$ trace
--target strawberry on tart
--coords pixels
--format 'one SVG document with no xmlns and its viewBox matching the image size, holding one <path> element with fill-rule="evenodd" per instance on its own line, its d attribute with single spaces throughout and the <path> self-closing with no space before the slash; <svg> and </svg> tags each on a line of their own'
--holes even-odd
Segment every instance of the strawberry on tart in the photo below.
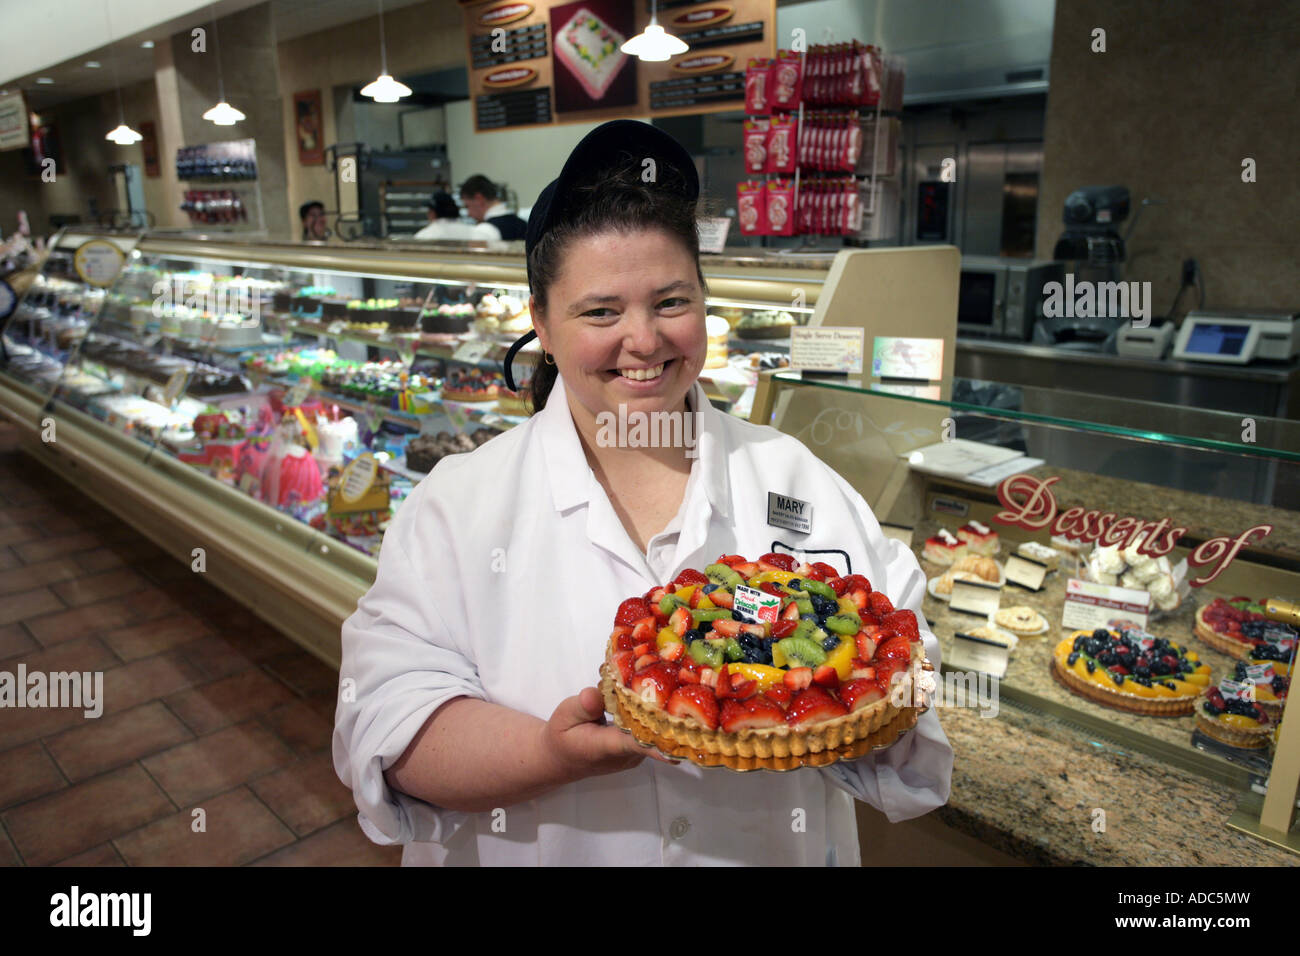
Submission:
<svg viewBox="0 0 1300 956">
<path fill-rule="evenodd" d="M 1288 643 L 1293 647 L 1300 633 L 1289 625 L 1268 619 L 1263 612 L 1263 605 L 1245 597 L 1235 597 L 1230 599 L 1218 598 L 1197 610 L 1194 628 L 1195 635 L 1209 646 L 1238 659 L 1244 659 L 1264 643 Z"/>
<path fill-rule="evenodd" d="M 706 766 L 724 766 L 737 770 L 822 766 L 888 745 L 914 724 L 921 711 L 906 693 L 908 676 L 927 665 L 917 619 L 911 610 L 899 610 L 862 575 L 843 575 L 826 563 L 800 564 L 790 555 L 768 553 L 753 563 L 738 555 L 725 555 L 703 570 L 685 569 L 674 581 L 620 604 L 602 670 L 601 690 L 610 713 L 641 742 L 655 745 L 668 754 Z"/>
</svg>

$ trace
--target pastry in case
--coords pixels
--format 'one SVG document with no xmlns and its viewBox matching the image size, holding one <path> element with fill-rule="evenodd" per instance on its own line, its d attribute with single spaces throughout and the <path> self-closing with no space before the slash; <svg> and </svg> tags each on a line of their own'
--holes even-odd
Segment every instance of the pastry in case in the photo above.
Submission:
<svg viewBox="0 0 1300 956">
<path fill-rule="evenodd" d="M 1282 643 L 1293 647 L 1300 635 L 1291 625 L 1267 619 L 1262 601 L 1256 602 L 1247 597 L 1219 598 L 1198 609 L 1195 618 L 1194 633 L 1201 640 L 1213 648 L 1238 659 L 1244 659 L 1265 643 Z"/>
<path fill-rule="evenodd" d="M 1225 695 L 1222 684 L 1208 690 L 1196 707 L 1196 726 L 1199 731 L 1219 742 L 1242 749 L 1254 750 L 1267 748 L 1276 725 L 1260 704 L 1236 697 L 1231 691 Z"/>
<path fill-rule="evenodd" d="M 976 553 L 963 556 L 954 562 L 951 569 L 954 572 L 969 572 L 975 574 L 977 578 L 990 583 L 999 583 L 1002 579 L 1002 574 L 996 562 L 990 557 Z"/>
<path fill-rule="evenodd" d="M 935 536 L 928 538 L 925 542 L 922 554 L 923 559 L 939 565 L 952 565 L 967 554 L 967 545 L 961 541 L 945 529 L 940 529 Z"/>
<path fill-rule="evenodd" d="M 923 666 L 924 651 L 915 614 L 897 609 L 861 575 L 842 575 L 827 563 L 797 564 L 792 556 L 768 553 L 755 562 L 729 554 L 702 570 L 684 570 L 673 582 L 622 602 L 618 609 L 602 672 L 601 687 L 608 711 L 638 739 L 702 765 L 744 769 L 820 766 L 892 741 L 919 713 L 898 689 L 908 686 L 900 678 Z"/>
<path fill-rule="evenodd" d="M 1077 631 L 1056 645 L 1050 667 L 1054 677 L 1071 691 L 1097 703 L 1138 714 L 1154 716 L 1177 716 L 1191 713 L 1209 684 L 1210 668 L 1201 662 L 1196 654 L 1168 641 L 1130 627 L 1124 630 L 1116 628 Z"/>
<path fill-rule="evenodd" d="M 969 551 L 975 554 L 989 556 L 996 554 L 1000 547 L 999 535 L 989 527 L 975 520 L 972 520 L 957 530 L 957 538 L 967 545 Z"/>
<path fill-rule="evenodd" d="M 998 609 L 994 615 L 995 622 L 998 626 L 1018 635 L 1027 635 L 1040 633 L 1046 629 L 1047 621 L 1043 616 L 1033 609 L 1027 606 L 1016 606 Z"/>
</svg>

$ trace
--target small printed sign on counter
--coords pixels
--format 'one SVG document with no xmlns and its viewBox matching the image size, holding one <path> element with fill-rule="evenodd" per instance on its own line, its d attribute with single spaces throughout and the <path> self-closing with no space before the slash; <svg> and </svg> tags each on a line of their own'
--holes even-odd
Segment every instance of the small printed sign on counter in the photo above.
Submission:
<svg viewBox="0 0 1300 956">
<path fill-rule="evenodd" d="M 1068 581 L 1062 619 L 1062 627 L 1069 630 L 1091 630 L 1107 627 L 1107 622 L 1116 619 L 1129 620 L 1145 630 L 1151 610 L 1151 594 L 1147 591 L 1100 584 L 1072 578 Z"/>
<path fill-rule="evenodd" d="M 1048 571 L 1047 565 L 1019 554 L 1015 553 L 1008 556 L 1005 565 L 1005 573 L 1007 581 L 1033 591 L 1041 590 L 1042 585 Z"/>
<path fill-rule="evenodd" d="M 954 636 L 952 646 L 945 655 L 944 664 L 945 669 L 960 671 L 978 671 L 1000 679 L 1005 676 L 1011 651 L 1010 643 L 1003 643 L 988 637 L 983 637 L 957 632 Z"/>
<path fill-rule="evenodd" d="M 949 607 L 955 611 L 977 615 L 986 618 L 1000 607 L 1000 589 L 997 585 L 980 581 L 958 580 L 954 582 Z"/>
<path fill-rule="evenodd" d="M 854 374 L 862 374 L 865 330 L 861 328 L 834 328 L 794 326 L 791 331 L 790 352 L 791 369 L 813 372 L 828 372 Z"/>
</svg>

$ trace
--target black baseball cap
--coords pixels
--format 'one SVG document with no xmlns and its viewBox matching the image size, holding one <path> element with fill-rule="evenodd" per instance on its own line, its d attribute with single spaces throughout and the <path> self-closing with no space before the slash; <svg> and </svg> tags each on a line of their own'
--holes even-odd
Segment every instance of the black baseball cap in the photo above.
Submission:
<svg viewBox="0 0 1300 956">
<path fill-rule="evenodd" d="M 575 188 L 589 181 L 602 171 L 629 163 L 640 165 L 648 158 L 654 159 L 656 170 L 667 168 L 674 170 L 677 176 L 655 177 L 667 187 L 680 190 L 685 200 L 694 201 L 699 197 L 699 179 L 693 158 L 672 135 L 647 123 L 624 119 L 603 123 L 587 134 L 570 153 L 558 177 L 542 190 L 529 216 L 525 238 L 525 251 L 530 287 L 532 282 L 530 254 L 542 237 L 570 213 Z M 505 376 L 508 387 L 516 389 L 511 371 L 511 361 L 519 349 L 537 335 L 531 330 L 512 345 L 505 358 Z"/>
</svg>

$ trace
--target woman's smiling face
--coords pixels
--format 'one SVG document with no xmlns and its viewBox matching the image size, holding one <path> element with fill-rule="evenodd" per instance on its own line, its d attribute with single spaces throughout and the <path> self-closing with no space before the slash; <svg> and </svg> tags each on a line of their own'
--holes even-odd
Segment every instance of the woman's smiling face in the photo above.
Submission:
<svg viewBox="0 0 1300 956">
<path fill-rule="evenodd" d="M 682 410 L 684 399 L 703 367 L 706 355 L 705 302 L 695 261 L 680 240 L 657 228 L 628 232 L 608 231 L 572 240 L 564 250 L 560 269 L 548 290 L 545 314 L 533 313 L 542 348 L 552 353 L 567 390 L 593 417 L 605 411 L 617 412 L 621 404 L 629 413 Z"/>
</svg>

